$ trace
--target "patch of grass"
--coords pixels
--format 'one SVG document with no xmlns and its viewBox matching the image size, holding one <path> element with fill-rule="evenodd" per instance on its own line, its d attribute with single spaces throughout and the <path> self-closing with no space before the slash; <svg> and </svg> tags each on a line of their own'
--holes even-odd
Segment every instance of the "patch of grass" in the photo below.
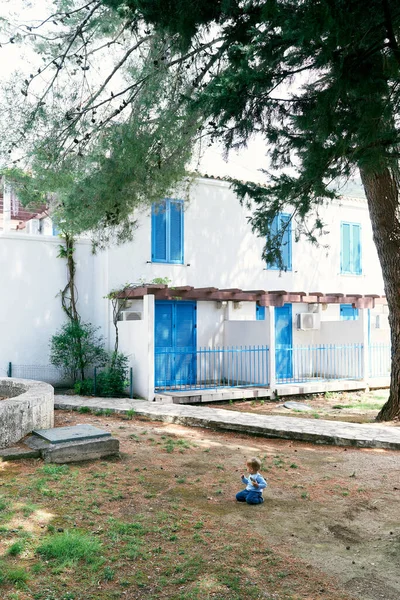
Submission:
<svg viewBox="0 0 400 600">
<path fill-rule="evenodd" d="M 290 468 L 295 469 L 299 468 L 297 467 L 299 466 L 295 463 L 292 463 L 290 466 Z"/>
<path fill-rule="evenodd" d="M 39 469 L 40 472 L 46 475 L 50 476 L 54 479 L 59 479 L 59 476 L 67 474 L 71 471 L 69 466 L 65 464 L 61 465 L 49 464 L 51 465 L 45 465 Z"/>
<path fill-rule="evenodd" d="M 189 449 L 191 447 L 190 443 L 185 440 L 181 439 L 177 439 L 169 438 L 166 442 L 164 447 L 167 452 L 168 453 L 172 453 L 175 449 L 179 449 L 180 452 L 183 453 L 185 449 Z"/>
<path fill-rule="evenodd" d="M 48 560 L 54 559 L 58 564 L 74 563 L 81 561 L 88 563 L 94 563 L 98 558 L 101 548 L 100 542 L 91 536 L 80 532 L 71 532 L 67 531 L 59 534 L 55 534 L 44 539 L 42 543 L 37 547 L 36 553 Z"/>
<path fill-rule="evenodd" d="M 134 409 L 130 409 L 126 412 L 126 416 L 128 420 L 132 420 L 135 416 L 136 415 L 136 411 Z"/>
<path fill-rule="evenodd" d="M 113 412 L 111 409 L 107 408 L 106 410 L 105 408 L 103 412 L 104 416 L 110 416 L 114 413 Z"/>
<path fill-rule="evenodd" d="M 26 583 L 28 580 L 28 573 L 24 568 L 20 567 L 14 567 L 7 565 L 4 563 L 0 563 L 0 585 L 4 585 L 11 584 L 18 585 Z"/>
<path fill-rule="evenodd" d="M 115 570 L 108 566 L 106 566 L 103 571 L 103 579 L 106 581 L 113 581 L 115 577 Z"/>
<path fill-rule="evenodd" d="M 24 543 L 21 541 L 17 541 L 12 544 L 7 550 L 7 554 L 10 556 L 18 556 L 23 552 L 24 548 Z"/>
<path fill-rule="evenodd" d="M 91 413 L 91 408 L 86 406 L 82 406 L 78 408 L 78 412 L 84 414 Z"/>
</svg>

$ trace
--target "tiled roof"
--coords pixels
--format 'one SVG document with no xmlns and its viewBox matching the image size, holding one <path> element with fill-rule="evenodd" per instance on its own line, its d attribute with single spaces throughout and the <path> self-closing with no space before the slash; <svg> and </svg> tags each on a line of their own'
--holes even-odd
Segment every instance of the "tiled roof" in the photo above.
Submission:
<svg viewBox="0 0 400 600">
<path fill-rule="evenodd" d="M 17 198 L 15 198 L 12 205 L 11 210 L 11 219 L 15 221 L 27 221 L 35 217 L 38 213 L 42 213 L 46 207 L 42 205 L 38 206 L 36 210 L 29 210 L 23 206 Z M 0 214 L 2 214 L 4 209 L 3 194 L 0 190 Z"/>
</svg>

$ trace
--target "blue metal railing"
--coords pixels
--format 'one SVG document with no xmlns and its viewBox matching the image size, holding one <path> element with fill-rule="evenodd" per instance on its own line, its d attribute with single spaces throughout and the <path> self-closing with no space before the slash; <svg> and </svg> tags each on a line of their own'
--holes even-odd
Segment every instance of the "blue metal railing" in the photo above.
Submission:
<svg viewBox="0 0 400 600">
<path fill-rule="evenodd" d="M 318 380 L 363 379 L 363 344 L 350 344 L 346 345 L 324 344 L 325 345 L 302 346 L 295 346 L 291 348 L 277 347 L 276 352 L 276 383 L 298 383 Z"/>
<path fill-rule="evenodd" d="M 231 347 L 201 348 L 192 352 L 182 349 L 155 348 L 155 387 L 159 390 L 173 389 L 178 390 L 184 390 L 209 389 L 223 387 L 265 387 L 269 385 L 268 359 L 268 346 L 239 346 Z"/>
<path fill-rule="evenodd" d="M 391 344 L 386 344 L 380 343 L 378 344 L 371 344 L 369 347 L 369 377 L 390 377 L 391 369 Z"/>
</svg>

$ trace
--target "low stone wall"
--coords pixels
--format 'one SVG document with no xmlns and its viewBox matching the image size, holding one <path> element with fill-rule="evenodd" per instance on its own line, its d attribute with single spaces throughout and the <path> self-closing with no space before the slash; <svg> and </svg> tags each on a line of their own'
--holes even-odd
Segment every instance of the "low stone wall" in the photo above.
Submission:
<svg viewBox="0 0 400 600">
<path fill-rule="evenodd" d="M 54 390 L 51 385 L 37 381 L 9 378 L 0 380 L 0 397 L 7 398 L 0 401 L 0 448 L 6 448 L 16 442 L 35 429 L 49 428 L 54 426 Z"/>
</svg>

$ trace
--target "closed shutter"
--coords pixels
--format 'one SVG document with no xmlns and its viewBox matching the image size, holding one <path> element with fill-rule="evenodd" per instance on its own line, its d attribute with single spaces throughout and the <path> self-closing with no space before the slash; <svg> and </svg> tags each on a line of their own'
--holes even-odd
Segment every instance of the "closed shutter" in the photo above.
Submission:
<svg viewBox="0 0 400 600">
<path fill-rule="evenodd" d="M 362 270 L 361 265 L 361 227 L 357 224 L 352 224 L 352 243 L 353 273 L 357 274 L 357 275 L 361 274 Z"/>
<path fill-rule="evenodd" d="M 174 263 L 183 263 L 183 203 L 180 201 L 174 201 L 172 200 L 168 202 L 170 207 L 169 214 L 169 250 L 170 248 L 169 262 Z"/>
<path fill-rule="evenodd" d="M 152 206 L 152 260 L 155 261 L 162 262 L 167 261 L 167 222 L 166 201 L 163 201 Z"/>
<path fill-rule="evenodd" d="M 351 231 L 350 224 L 346 223 L 342 223 L 341 226 L 341 273 L 351 273 L 351 262 L 350 245 L 350 241 Z"/>
<path fill-rule="evenodd" d="M 271 236 L 275 237 L 279 233 L 283 234 L 282 237 L 280 249 L 282 254 L 283 270 L 292 271 L 292 247 L 291 216 L 290 214 L 281 213 L 274 218 L 271 227 Z M 273 263 L 268 263 L 266 268 L 275 270 L 279 269 L 278 261 L 274 261 Z"/>
<path fill-rule="evenodd" d="M 173 304 L 162 303 L 157 303 L 155 309 L 155 347 L 162 348 L 173 347 Z"/>
<path fill-rule="evenodd" d="M 285 269 L 290 271 L 292 267 L 291 238 L 291 230 L 290 215 L 282 214 L 280 216 L 280 230 L 284 230 L 282 238 L 282 244 L 281 248 L 283 265 Z"/>
</svg>

